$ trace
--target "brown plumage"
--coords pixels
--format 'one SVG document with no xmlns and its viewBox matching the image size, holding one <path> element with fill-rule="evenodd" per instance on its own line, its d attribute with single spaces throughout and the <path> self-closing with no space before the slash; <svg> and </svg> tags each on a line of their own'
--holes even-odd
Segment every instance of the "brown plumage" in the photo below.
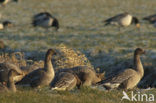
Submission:
<svg viewBox="0 0 156 103">
<path fill-rule="evenodd" d="M 15 82 L 19 81 L 24 77 L 24 73 L 23 72 L 19 67 L 12 63 L 8 62 L 2 62 L 4 63 L 0 63 L 0 82 L 2 83 L 6 83 L 8 80 L 8 74 L 10 70 L 14 70 L 18 73 L 20 74 L 13 77 L 13 78 Z"/>
<path fill-rule="evenodd" d="M 0 85 L 0 92 L 16 92 L 16 87 L 14 82 L 14 78 L 13 80 L 14 76 L 16 76 L 20 74 L 16 71 L 11 69 L 8 74 L 8 77 L 7 86 L 6 86 L 3 84 Z"/>
<path fill-rule="evenodd" d="M 54 71 L 51 61 L 52 56 L 56 53 L 55 52 L 53 49 L 49 49 L 46 54 L 45 59 L 45 61 L 44 68 L 41 68 L 33 71 L 28 74 L 19 82 L 16 84 L 27 85 L 31 85 L 31 87 L 37 87 L 46 86 L 50 84 L 50 83 L 53 79 L 55 74 Z"/>
<path fill-rule="evenodd" d="M 75 67 L 72 67 L 74 68 L 60 70 L 60 71 L 69 72 L 77 75 L 81 82 L 82 82 L 82 86 L 89 86 L 97 83 L 101 81 L 104 77 L 104 73 L 96 73 L 91 67 L 85 66 L 79 66 Z"/>
<path fill-rule="evenodd" d="M 53 82 L 51 84 L 51 89 L 54 90 L 59 90 L 63 91 L 67 90 L 71 90 L 77 86 L 80 86 L 80 82 L 81 83 L 78 77 L 76 77 L 78 76 L 72 73 L 66 72 L 60 72 L 62 73 L 58 73 L 55 78 Z"/>
<path fill-rule="evenodd" d="M 102 84 L 106 89 L 110 89 L 119 88 L 124 89 L 128 90 L 126 89 L 131 89 L 135 87 L 139 82 L 143 76 L 144 74 L 144 70 L 140 59 L 140 55 L 145 54 L 145 51 L 143 49 L 139 48 L 137 48 L 134 53 L 134 67 L 133 69 L 131 68 L 126 69 L 123 71 L 117 74 L 118 75 L 111 76 L 102 82 Z"/>
</svg>

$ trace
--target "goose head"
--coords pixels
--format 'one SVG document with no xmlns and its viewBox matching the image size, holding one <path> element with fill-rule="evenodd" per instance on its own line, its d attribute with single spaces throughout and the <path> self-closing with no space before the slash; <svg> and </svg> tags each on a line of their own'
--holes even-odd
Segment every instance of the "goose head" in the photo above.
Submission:
<svg viewBox="0 0 156 103">
<path fill-rule="evenodd" d="M 139 48 L 136 49 L 134 54 L 136 55 L 140 55 L 145 54 L 145 51 L 143 49 Z"/>
<path fill-rule="evenodd" d="M 57 31 L 59 28 L 59 23 L 57 19 L 56 18 L 52 18 L 54 19 L 52 25 L 51 26 L 56 28 Z"/>
<path fill-rule="evenodd" d="M 140 23 L 138 18 L 137 17 L 133 17 L 132 20 L 132 24 L 135 24 L 137 28 L 140 28 Z"/>
<path fill-rule="evenodd" d="M 56 55 L 56 51 L 53 49 L 48 49 L 48 50 L 46 54 L 47 59 L 46 57 L 47 62 L 48 61 L 52 59 L 50 58 L 54 55 Z"/>
<path fill-rule="evenodd" d="M 5 21 L 2 23 L 4 27 L 12 27 L 13 26 L 12 22 L 8 21 Z"/>
</svg>

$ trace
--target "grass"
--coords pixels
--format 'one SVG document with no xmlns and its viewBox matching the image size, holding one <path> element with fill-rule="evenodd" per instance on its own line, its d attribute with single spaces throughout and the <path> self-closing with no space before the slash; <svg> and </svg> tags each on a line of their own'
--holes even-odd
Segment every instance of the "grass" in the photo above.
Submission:
<svg viewBox="0 0 156 103">
<path fill-rule="evenodd" d="M 135 48 L 140 47 L 144 48 L 147 52 L 146 56 L 143 56 L 142 59 L 144 66 L 145 71 L 149 70 L 153 72 L 156 66 L 155 62 L 156 60 L 156 35 L 155 37 L 156 30 L 153 26 L 141 20 L 141 26 L 140 30 L 136 29 L 134 25 L 127 28 L 121 28 L 121 32 L 117 27 L 112 26 L 104 27 L 103 20 L 107 19 L 107 18 L 126 11 L 136 16 L 140 19 L 145 16 L 155 13 L 155 8 L 156 4 L 155 0 L 90 0 L 27 0 L 21 0 L 18 4 L 14 3 L 10 3 L 4 8 L 0 8 L 2 16 L 1 21 L 6 20 L 11 20 L 15 25 L 15 27 L 5 29 L 0 31 L 0 39 L 2 39 L 9 48 L 16 51 L 20 51 L 26 53 L 25 58 L 27 58 L 27 53 L 37 59 L 34 60 L 44 60 L 44 54 L 48 48 L 56 47 L 61 44 L 63 44 L 70 48 L 81 51 L 89 60 L 94 67 L 106 72 L 106 76 L 115 71 L 128 67 L 132 65 L 133 52 Z M 38 92 L 34 90 L 21 89 L 20 91 L 15 94 L 9 93 L 0 94 L 0 102 L 5 103 L 46 103 L 54 102 L 59 103 L 74 102 L 78 103 L 82 102 L 87 103 L 96 103 L 94 102 L 103 103 L 115 103 L 119 102 L 122 96 L 122 92 L 117 90 L 109 92 L 95 90 L 93 89 L 86 89 L 82 90 L 76 92 L 52 93 L 47 90 L 40 91 Z M 33 28 L 31 25 L 31 17 L 35 14 L 43 11 L 48 11 L 58 19 L 60 23 L 60 28 L 58 32 L 53 31 L 52 29 L 46 30 L 42 28 Z M 154 94 L 156 94 L 154 89 Z"/>
</svg>

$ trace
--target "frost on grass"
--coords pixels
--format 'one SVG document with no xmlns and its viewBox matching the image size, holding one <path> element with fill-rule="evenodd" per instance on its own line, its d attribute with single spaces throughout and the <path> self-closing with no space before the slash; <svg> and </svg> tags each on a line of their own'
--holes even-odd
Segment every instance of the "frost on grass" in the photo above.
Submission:
<svg viewBox="0 0 156 103">
<path fill-rule="evenodd" d="M 54 68 L 57 70 L 67 68 L 71 68 L 73 67 L 85 65 L 90 67 L 93 68 L 93 67 L 90 62 L 86 57 L 84 54 L 77 50 L 74 50 L 65 46 L 65 45 L 62 44 L 57 47 L 56 48 L 57 55 L 52 59 Z"/>
<path fill-rule="evenodd" d="M 9 62 L 14 64 L 20 67 L 22 66 L 26 66 L 26 60 L 24 58 L 24 54 L 20 52 L 16 52 L 12 53 L 8 54 L 10 53 L 4 53 L 0 55 L 0 63 L 5 62 Z"/>
</svg>

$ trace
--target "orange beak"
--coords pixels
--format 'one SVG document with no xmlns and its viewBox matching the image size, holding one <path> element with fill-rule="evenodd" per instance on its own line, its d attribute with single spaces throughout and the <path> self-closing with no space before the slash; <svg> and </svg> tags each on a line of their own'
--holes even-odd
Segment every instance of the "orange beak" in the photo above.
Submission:
<svg viewBox="0 0 156 103">
<path fill-rule="evenodd" d="M 137 28 L 140 28 L 140 24 L 138 22 L 136 25 Z"/>
</svg>

